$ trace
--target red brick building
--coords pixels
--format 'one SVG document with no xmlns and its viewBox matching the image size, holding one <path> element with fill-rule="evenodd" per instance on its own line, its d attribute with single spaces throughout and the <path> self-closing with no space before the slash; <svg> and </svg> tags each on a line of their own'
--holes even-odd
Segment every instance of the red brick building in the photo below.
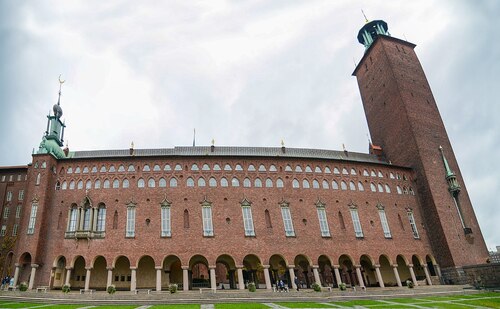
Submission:
<svg viewBox="0 0 500 309">
<path fill-rule="evenodd" d="M 259 288 L 270 288 L 279 279 L 293 286 L 295 276 L 307 287 L 316 282 L 324 286 L 334 286 L 340 282 L 362 286 L 402 286 L 408 279 L 417 284 L 464 283 L 463 266 L 486 263 L 488 253 L 452 149 L 424 73 L 410 43 L 388 36 L 386 22 L 373 20 L 360 30 L 358 40 L 368 48 L 355 71 L 373 141 L 368 154 L 316 149 L 239 147 L 176 147 L 172 149 L 133 149 L 71 152 L 62 148 L 64 124 L 60 119 L 63 112 L 58 101 L 48 119 L 47 132 L 29 166 L 0 169 L 4 243 L 16 239 L 14 247 L 2 253 L 3 273 L 14 275 L 16 284 L 25 280 L 31 288 L 44 285 L 59 288 L 65 284 L 84 289 L 104 289 L 113 283 L 118 289 L 165 288 L 171 283 L 178 283 L 184 290 L 202 287 L 244 288 L 247 282 L 256 282 Z M 4 213 L 13 212 L 14 207 L 20 208 L 19 217 Z"/>
</svg>

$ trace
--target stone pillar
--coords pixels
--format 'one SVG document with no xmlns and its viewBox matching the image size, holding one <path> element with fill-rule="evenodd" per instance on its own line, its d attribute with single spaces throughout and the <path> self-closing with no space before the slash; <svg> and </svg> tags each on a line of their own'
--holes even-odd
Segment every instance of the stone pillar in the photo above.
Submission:
<svg viewBox="0 0 500 309">
<path fill-rule="evenodd" d="M 297 285 L 295 283 L 295 273 L 294 271 L 295 265 L 288 265 L 289 272 L 290 278 L 292 289 L 297 289 Z"/>
<path fill-rule="evenodd" d="M 85 290 L 89 290 L 90 288 L 90 281 L 91 271 L 92 267 L 87 267 L 85 268 L 86 270 L 85 287 Z"/>
<path fill-rule="evenodd" d="M 270 277 L 269 271 L 270 265 L 263 265 L 264 278 L 265 278 L 266 289 L 271 290 L 272 288 Z"/>
<path fill-rule="evenodd" d="M 51 288 L 52 290 L 54 282 L 55 278 L 56 267 L 52 267 L 51 271 L 48 285 L 50 290 Z"/>
<path fill-rule="evenodd" d="M 136 289 L 136 271 L 137 267 L 130 267 L 131 273 L 131 284 L 130 289 L 131 291 L 135 291 Z"/>
<path fill-rule="evenodd" d="M 379 282 L 379 286 L 383 288 L 385 287 L 385 284 L 384 284 L 382 276 L 380 270 L 380 266 L 381 265 L 378 264 L 374 265 L 377 278 L 377 279 Z"/>
<path fill-rule="evenodd" d="M 98 212 L 98 208 L 92 208 L 92 219 L 91 230 L 93 231 L 97 231 L 97 226 Z"/>
<path fill-rule="evenodd" d="M 413 268 L 413 264 L 408 264 L 408 266 L 412 280 L 414 284 L 414 286 L 418 286 L 418 285 L 415 274 Z"/>
<path fill-rule="evenodd" d="M 229 279 L 230 289 L 235 289 L 235 270 L 228 270 L 229 275 Z"/>
<path fill-rule="evenodd" d="M 244 290 L 245 288 L 243 276 L 243 270 L 242 272 L 243 266 L 241 265 L 237 265 L 237 270 L 238 282 L 239 290 Z"/>
<path fill-rule="evenodd" d="M 156 268 L 155 266 L 156 272 L 156 291 L 161 291 L 162 287 L 162 270 L 163 270 L 162 266 L 157 266 Z"/>
<path fill-rule="evenodd" d="M 215 291 L 217 288 L 216 274 L 215 269 L 216 271 L 216 266 L 209 266 L 210 277 L 210 281 L 211 289 Z"/>
<path fill-rule="evenodd" d="M 337 285 L 339 285 L 343 282 L 342 281 L 339 270 L 340 266 L 338 265 L 333 265 L 335 277 L 337 282 Z"/>
<path fill-rule="evenodd" d="M 361 287 L 365 287 L 363 279 L 361 272 L 361 265 L 355 265 L 356 273 L 360 288 Z"/>
<path fill-rule="evenodd" d="M 33 289 L 34 284 L 35 280 L 36 270 L 39 266 L 38 264 L 31 264 L 31 274 L 28 286 L 28 289 Z"/>
<path fill-rule="evenodd" d="M 71 209 L 72 211 L 71 207 L 68 211 L 68 216 L 67 227 L 66 231 L 69 231 L 70 227 L 71 215 Z"/>
<path fill-rule="evenodd" d="M 428 270 L 428 266 L 426 265 L 422 265 L 422 266 L 424 270 L 427 282 L 428 285 L 432 285 L 432 283 L 430 275 Z"/>
<path fill-rule="evenodd" d="M 436 273 L 437 274 L 441 284 L 443 284 L 443 282 L 440 266 L 438 264 L 434 264 L 434 266 Z"/>
<path fill-rule="evenodd" d="M 397 284 L 399 287 L 403 287 L 402 286 L 401 280 L 397 269 L 398 268 L 398 264 L 394 264 L 392 265 L 393 269 L 394 275 L 396 279 Z"/>
<path fill-rule="evenodd" d="M 79 207 L 78 210 L 78 219 L 77 224 L 78 222 L 77 229 L 78 230 L 83 230 L 83 226 L 84 220 L 83 215 L 84 217 L 84 211 L 82 207 Z"/>
<path fill-rule="evenodd" d="M 189 289 L 189 276 L 188 272 L 189 268 L 188 266 L 182 266 L 183 274 L 183 291 L 188 291 Z"/>
<path fill-rule="evenodd" d="M 107 288 L 112 285 L 113 273 L 113 267 L 107 267 L 107 281 L 106 288 Z"/>
<path fill-rule="evenodd" d="M 165 276 L 165 280 L 168 285 L 170 284 L 170 271 L 166 271 L 164 275 Z"/>
<path fill-rule="evenodd" d="M 313 265 L 312 268 L 315 281 L 315 283 L 319 285 L 320 286 L 321 286 L 321 282 L 318 270 L 319 266 L 315 265 Z"/>
<path fill-rule="evenodd" d="M 15 263 L 15 267 L 14 280 L 14 286 L 18 286 L 17 285 L 19 279 L 20 265 L 19 263 Z"/>
<path fill-rule="evenodd" d="M 74 268 L 70 267 L 66 267 L 66 272 L 65 285 L 70 285 L 71 275 L 72 269 Z"/>
</svg>

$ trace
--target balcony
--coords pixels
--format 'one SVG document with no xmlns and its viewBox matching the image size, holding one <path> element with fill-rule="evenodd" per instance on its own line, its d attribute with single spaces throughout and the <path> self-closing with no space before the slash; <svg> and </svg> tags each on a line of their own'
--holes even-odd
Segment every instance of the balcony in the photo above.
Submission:
<svg viewBox="0 0 500 309">
<path fill-rule="evenodd" d="M 105 237 L 105 232 L 103 231 L 83 231 L 79 230 L 81 231 L 69 231 L 65 232 L 65 238 L 70 239 L 88 239 L 92 238 L 96 239 L 100 239 Z"/>
</svg>

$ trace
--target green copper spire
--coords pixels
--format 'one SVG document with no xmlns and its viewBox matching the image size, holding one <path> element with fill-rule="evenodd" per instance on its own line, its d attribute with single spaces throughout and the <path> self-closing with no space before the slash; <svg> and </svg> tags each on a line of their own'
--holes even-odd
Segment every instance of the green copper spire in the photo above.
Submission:
<svg viewBox="0 0 500 309">
<path fill-rule="evenodd" d="M 445 169 L 445 177 L 448 183 L 449 189 L 449 190 L 453 195 L 457 195 L 460 191 L 460 186 L 457 181 L 456 175 L 455 174 L 450 168 L 447 160 L 444 154 L 444 152 L 442 146 L 439 146 L 439 148 L 444 165 Z"/>
<path fill-rule="evenodd" d="M 368 21 L 365 15 L 365 20 L 366 22 L 364 26 L 359 30 L 357 38 L 359 42 L 365 46 L 366 51 L 371 45 L 378 37 L 380 35 L 386 35 L 390 36 L 388 29 L 387 23 L 385 21 L 381 20 Z M 364 11 L 363 14 L 364 16 Z"/>
</svg>

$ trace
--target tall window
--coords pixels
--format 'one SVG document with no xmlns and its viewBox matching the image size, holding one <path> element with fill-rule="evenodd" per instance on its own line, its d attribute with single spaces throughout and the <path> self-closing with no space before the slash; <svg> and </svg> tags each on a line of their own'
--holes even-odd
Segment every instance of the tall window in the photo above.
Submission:
<svg viewBox="0 0 500 309">
<path fill-rule="evenodd" d="M 18 224 L 14 224 L 13 226 L 12 235 L 13 236 L 17 236 Z"/>
<path fill-rule="evenodd" d="M 16 208 L 16 218 L 20 218 L 21 208 L 22 210 L 21 205 L 18 205 Z"/>
<path fill-rule="evenodd" d="M 288 237 L 294 237 L 295 235 L 293 224 L 290 211 L 289 204 L 288 202 L 284 201 L 283 200 L 280 204 L 283 221 L 284 224 L 285 234 Z"/>
<path fill-rule="evenodd" d="M 6 219 L 8 218 L 10 213 L 10 209 L 9 207 L 5 207 L 4 210 L 3 218 Z"/>
<path fill-rule="evenodd" d="M 68 228 L 68 232 L 75 232 L 76 230 L 78 214 L 78 210 L 76 207 L 72 207 L 70 211 L 69 222 Z"/>
<path fill-rule="evenodd" d="M 24 199 L 24 190 L 20 190 L 18 194 L 18 200 L 21 201 Z"/>
<path fill-rule="evenodd" d="M 379 203 L 376 207 L 378 208 L 379 215 L 385 238 L 392 238 L 392 237 L 389 226 L 386 216 L 385 210 L 383 205 Z"/>
<path fill-rule="evenodd" d="M 6 225 L 2 225 L 0 232 L 0 236 L 5 236 L 7 227 Z"/>
<path fill-rule="evenodd" d="M 241 203 L 242 211 L 243 215 L 243 219 L 245 234 L 245 236 L 255 236 L 255 233 L 253 221 L 251 206 L 251 202 L 250 202 L 245 198 Z"/>
<path fill-rule="evenodd" d="M 35 228 L 36 218 L 38 205 L 37 201 L 36 201 L 32 203 L 31 208 L 30 216 L 27 233 L 30 234 L 34 234 Z"/>
<path fill-rule="evenodd" d="M 89 231 L 91 228 L 91 216 L 92 212 L 90 207 L 88 207 L 83 209 L 83 230 L 85 231 Z"/>
<path fill-rule="evenodd" d="M 127 205 L 127 211 L 126 230 L 126 237 L 135 237 L 135 227 L 136 207 L 136 203 L 130 201 Z"/>
<path fill-rule="evenodd" d="M 35 185 L 39 185 L 41 181 L 41 175 L 42 174 L 38 173 L 36 178 L 36 182 Z"/>
<path fill-rule="evenodd" d="M 353 204 L 349 205 L 350 209 L 351 217 L 352 218 L 355 235 L 356 237 L 360 238 L 364 237 L 359 217 L 357 206 Z"/>
<path fill-rule="evenodd" d="M 317 211 L 319 222 L 321 234 L 322 237 L 330 237 L 330 233 L 328 225 L 325 207 L 325 204 L 318 200 L 316 204 Z"/>
<path fill-rule="evenodd" d="M 171 237 L 171 204 L 166 198 L 160 203 L 161 209 L 161 236 L 164 237 Z"/>
<path fill-rule="evenodd" d="M 97 219 L 97 223 L 96 227 L 98 232 L 104 232 L 105 230 L 106 212 L 106 207 L 104 204 L 100 204 L 98 208 Z"/>
<path fill-rule="evenodd" d="M 212 204 L 208 201 L 206 199 L 200 204 L 202 204 L 202 208 L 203 228 L 203 235 L 206 236 L 214 236 L 213 226 L 212 219 Z"/>
<path fill-rule="evenodd" d="M 8 191 L 6 197 L 6 201 L 12 201 L 12 195 L 13 195 L 11 191 Z"/>
<path fill-rule="evenodd" d="M 416 239 L 418 239 L 420 238 L 419 235 L 417 228 L 417 226 L 414 217 L 413 212 L 411 209 L 407 209 L 407 214 L 410 224 L 413 233 L 413 237 Z"/>
</svg>

